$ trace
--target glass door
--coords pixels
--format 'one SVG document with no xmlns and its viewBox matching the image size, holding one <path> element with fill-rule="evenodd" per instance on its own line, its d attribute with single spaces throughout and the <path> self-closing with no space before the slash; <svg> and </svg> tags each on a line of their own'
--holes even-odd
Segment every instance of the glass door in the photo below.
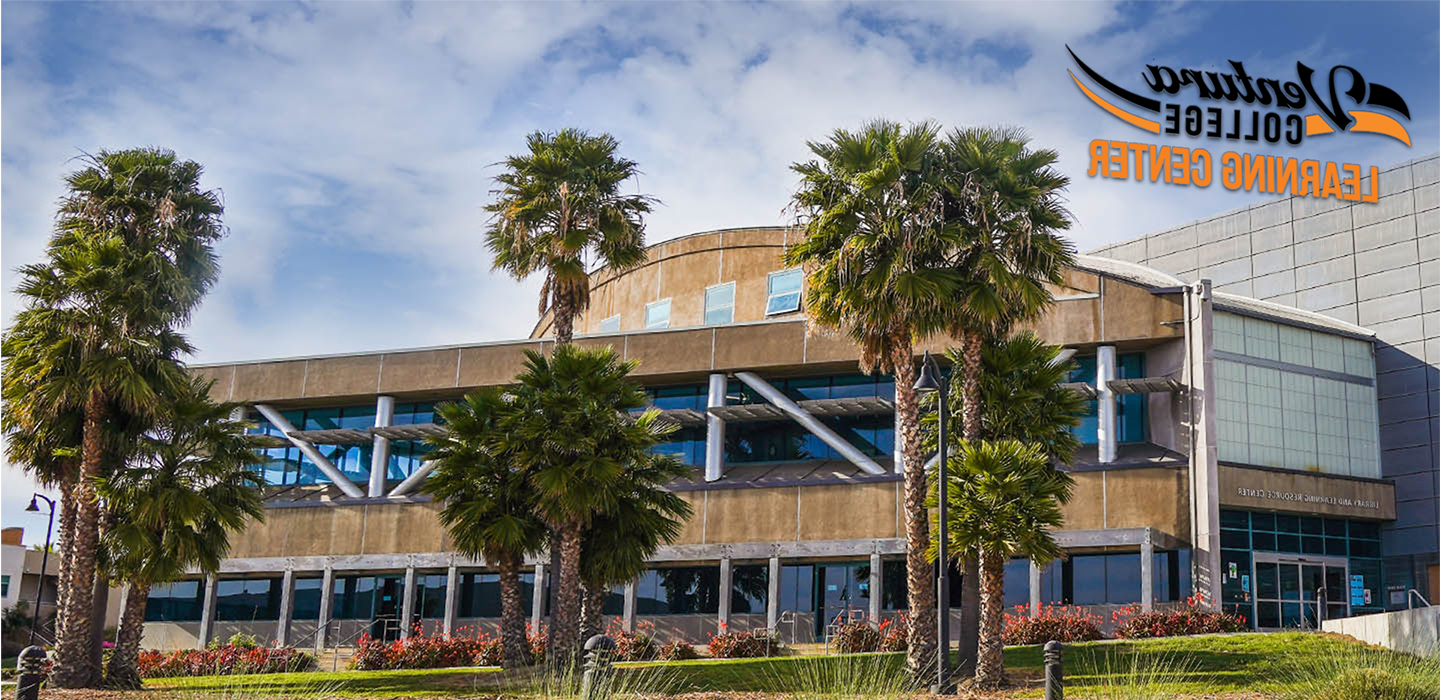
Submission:
<svg viewBox="0 0 1440 700">
<path fill-rule="evenodd" d="M 374 610 L 371 627 L 371 638 L 389 642 L 399 637 L 399 624 L 399 601 L 404 582 L 397 576 L 380 576 L 376 580 Z"/>
<path fill-rule="evenodd" d="M 854 618 L 868 614 L 868 586 L 869 564 L 849 563 L 818 565 L 816 580 L 819 588 L 817 618 L 817 635 L 824 636 L 828 626 L 847 622 Z"/>
<path fill-rule="evenodd" d="M 1348 564 L 1344 558 L 1326 557 L 1299 557 L 1256 552 L 1251 581 L 1242 581 L 1242 587 L 1252 585 L 1255 604 L 1255 626 L 1259 629 L 1301 628 L 1317 629 L 1322 620 L 1348 616 Z"/>
</svg>

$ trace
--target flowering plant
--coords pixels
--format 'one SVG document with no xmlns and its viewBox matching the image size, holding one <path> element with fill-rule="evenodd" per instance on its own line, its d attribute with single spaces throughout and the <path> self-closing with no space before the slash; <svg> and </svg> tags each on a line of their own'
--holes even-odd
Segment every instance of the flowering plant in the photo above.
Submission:
<svg viewBox="0 0 1440 700">
<path fill-rule="evenodd" d="M 674 661 L 689 660 L 699 658 L 698 654 L 693 646 L 685 642 L 679 641 L 672 641 L 667 643 L 660 649 L 659 656 L 660 660 L 667 661 Z"/>
<path fill-rule="evenodd" d="M 721 634 L 711 635 L 707 646 L 711 657 L 716 658 L 758 658 L 772 655 L 782 647 L 780 641 L 771 637 L 764 631 L 744 632 L 729 632 L 726 626 L 723 622 L 720 626 Z"/>
<path fill-rule="evenodd" d="M 137 657 L 139 675 L 144 678 L 271 673 L 308 670 L 314 663 L 314 656 L 291 647 L 245 647 L 226 644 L 222 646 L 201 649 L 179 650 L 167 653 L 154 650 L 142 650 Z"/>
<path fill-rule="evenodd" d="M 420 626 L 416 624 L 408 638 L 397 639 L 389 642 L 366 635 L 360 638 L 352 664 L 356 670 L 424 669 L 479 665 L 500 665 L 500 641 L 482 632 L 472 635 L 461 634 L 450 636 L 426 636 Z"/>
<path fill-rule="evenodd" d="M 865 621 L 840 622 L 841 618 L 837 616 L 836 621 L 838 625 L 830 640 L 836 649 L 842 653 L 863 653 L 876 651 L 881 647 L 882 637 L 878 628 Z"/>
<path fill-rule="evenodd" d="M 1099 626 L 1101 619 L 1080 606 L 1058 606 L 1047 604 L 1041 606 L 1037 615 L 1031 616 L 1027 605 L 1020 605 L 1004 614 L 1002 638 L 1005 645 L 1041 644 L 1050 641 L 1071 642 L 1090 641 L 1102 638 Z"/>
<path fill-rule="evenodd" d="M 656 659 L 660 651 L 659 647 L 655 642 L 653 634 L 653 623 L 645 622 L 638 623 L 634 631 L 624 631 L 622 622 L 617 618 L 609 624 L 606 633 L 616 644 L 611 657 L 616 661 L 648 661 Z"/>
<path fill-rule="evenodd" d="M 1141 612 L 1139 606 L 1126 607 L 1112 613 L 1112 618 L 1116 625 L 1115 633 L 1117 637 L 1131 639 L 1217 633 L 1229 633 L 1247 631 L 1248 624 L 1244 617 L 1209 609 L 1204 606 L 1204 598 L 1198 594 L 1185 599 L 1186 607 L 1161 611 Z"/>
<path fill-rule="evenodd" d="M 885 652 L 903 652 L 908 650 L 908 614 L 903 614 L 897 619 L 887 619 L 882 621 L 878 628 L 880 640 L 879 650 Z"/>
</svg>

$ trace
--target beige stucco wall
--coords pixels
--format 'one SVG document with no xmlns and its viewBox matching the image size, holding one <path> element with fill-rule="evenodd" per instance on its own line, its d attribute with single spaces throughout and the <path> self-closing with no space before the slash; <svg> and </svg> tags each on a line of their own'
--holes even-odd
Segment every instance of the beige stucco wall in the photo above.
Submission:
<svg viewBox="0 0 1440 700">
<path fill-rule="evenodd" d="M 1395 486 L 1388 481 L 1329 477 L 1313 473 L 1260 469 L 1220 465 L 1221 506 L 1258 510 L 1270 510 L 1376 520 L 1393 520 L 1395 516 Z"/>
</svg>

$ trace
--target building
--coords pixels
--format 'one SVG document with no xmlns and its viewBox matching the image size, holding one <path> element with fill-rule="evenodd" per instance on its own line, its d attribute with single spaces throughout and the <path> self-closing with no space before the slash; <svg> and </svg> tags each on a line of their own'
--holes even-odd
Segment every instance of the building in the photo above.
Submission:
<svg viewBox="0 0 1440 700">
<path fill-rule="evenodd" d="M 1093 412 L 1077 430 L 1085 446 L 1069 469 L 1078 483 L 1059 539 L 1070 557 L 1040 571 L 1019 560 L 1007 567 L 1007 603 L 1079 603 L 1099 612 L 1123 605 L 1171 605 L 1199 592 L 1267 628 L 1313 623 L 1317 617 L 1384 610 L 1379 530 L 1395 518 L 1395 486 L 1381 477 L 1373 332 L 1341 319 L 1213 290 L 1134 263 L 1083 255 L 1034 329 L 1047 340 L 1076 350 L 1079 367 L 1070 386 L 1092 399 Z M 629 625 L 651 622 L 660 636 L 702 641 L 722 623 L 733 629 L 771 627 L 791 641 L 815 640 L 837 618 L 883 619 L 905 609 L 901 463 L 895 458 L 893 384 L 888 377 L 860 375 L 852 344 L 806 330 L 801 274 L 780 267 L 785 228 L 709 231 L 653 245 L 647 265 L 623 274 L 596 273 L 590 309 L 577 321 L 577 344 L 610 346 L 639 364 L 636 374 L 680 431 L 666 449 L 695 467 L 693 475 L 670 486 L 696 509 L 681 538 L 655 556 L 653 571 L 611 593 L 606 612 Z M 346 646 L 360 635 L 404 635 L 414 621 L 433 631 L 496 625 L 499 583 L 484 564 L 453 553 L 436 516 L 438 505 L 416 490 L 427 474 L 423 438 L 435 432 L 433 405 L 477 387 L 509 383 L 527 350 L 547 351 L 548 319 L 541 319 L 531 337 L 515 341 L 197 366 L 218 399 L 242 402 L 266 438 L 267 518 L 240 536 L 218 574 L 152 589 L 144 644 L 158 648 L 191 646 L 239 632 L 298 646 Z M 528 561 L 531 622 L 544 621 L 548 557 Z"/>
<path fill-rule="evenodd" d="M 4 609 L 8 610 L 22 603 L 28 615 L 36 613 L 36 593 L 42 586 L 39 608 L 41 621 L 47 621 L 54 615 L 58 576 L 58 558 L 52 557 L 45 561 L 43 549 L 23 546 L 24 528 L 12 527 L 3 529 L 3 537 L 0 541 L 0 587 Z M 50 628 L 50 624 L 42 622 L 42 633 Z M 113 619 L 118 620 L 118 615 L 112 615 Z"/>
<path fill-rule="evenodd" d="M 1434 154 L 1379 172 L 1383 196 L 1374 204 L 1299 197 L 1279 198 L 1098 250 L 1095 254 L 1143 264 L 1191 281 L 1210 278 L 1215 289 L 1310 310 L 1343 321 L 1375 330 L 1382 476 L 1396 483 L 1396 520 L 1382 528 L 1387 606 L 1404 608 L 1410 588 L 1422 592 L 1430 602 L 1440 601 L 1440 155 Z"/>
</svg>

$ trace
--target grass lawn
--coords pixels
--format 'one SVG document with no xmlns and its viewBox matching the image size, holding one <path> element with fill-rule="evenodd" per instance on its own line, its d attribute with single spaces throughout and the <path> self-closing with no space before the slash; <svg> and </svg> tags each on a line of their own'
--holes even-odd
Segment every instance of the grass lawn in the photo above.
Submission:
<svg viewBox="0 0 1440 700">
<path fill-rule="evenodd" d="M 1347 639 L 1313 633 L 1250 634 L 1075 644 L 1065 647 L 1065 681 L 1070 695 L 1081 696 L 1124 683 L 1127 677 L 1161 683 L 1169 691 L 1187 694 L 1273 692 L 1283 689 L 1288 674 L 1306 658 L 1334 656 L 1357 647 Z M 869 696 L 900 681 L 902 658 L 899 654 L 840 656 L 622 664 L 617 684 L 640 692 L 739 692 L 820 693 L 826 689 L 846 689 Z M 149 680 L 146 687 L 196 693 L 335 696 L 493 695 L 498 693 L 547 696 L 563 694 L 547 688 L 534 672 L 502 673 L 492 669 L 443 669 L 415 671 L 351 671 Z M 1041 649 L 1035 645 L 1006 649 L 1006 667 L 1019 686 L 1009 695 L 1037 696 L 1043 663 Z"/>
</svg>

